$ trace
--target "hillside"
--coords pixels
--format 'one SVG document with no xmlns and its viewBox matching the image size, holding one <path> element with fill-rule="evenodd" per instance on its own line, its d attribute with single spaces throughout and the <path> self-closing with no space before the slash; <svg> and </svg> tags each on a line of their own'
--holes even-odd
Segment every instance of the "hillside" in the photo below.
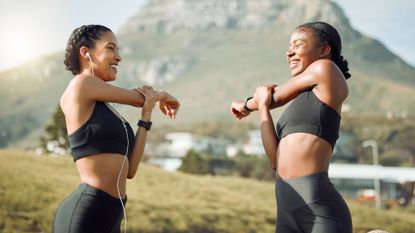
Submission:
<svg viewBox="0 0 415 233">
<path fill-rule="evenodd" d="M 128 232 L 153 233 L 171 232 L 176 233 L 214 233 L 218 232 L 225 233 L 259 233 L 274 232 L 275 209 L 274 184 L 252 180 L 233 177 L 198 176 L 175 172 L 167 172 L 145 164 L 140 169 L 136 179 L 128 181 L 128 200 L 127 204 Z M 19 151 L 1 150 L 0 155 L 0 232 L 50 232 L 54 212 L 58 205 L 78 184 L 78 177 L 71 157 L 38 156 L 28 153 Z M 352 213 L 355 233 L 362 233 L 374 229 L 385 229 L 394 233 L 410 233 L 415 229 L 415 221 L 414 214 L 408 211 L 396 209 L 392 210 L 378 210 L 348 200 Z"/>
<path fill-rule="evenodd" d="M 290 77 L 285 59 L 285 52 L 290 34 L 297 25 L 309 21 L 323 20 L 333 24 L 342 35 L 344 56 L 349 60 L 352 77 L 349 82 L 350 86 L 350 95 L 346 103 L 350 108 L 348 115 L 382 115 L 389 113 L 400 115 L 415 115 L 415 69 L 402 61 L 379 42 L 365 36 L 353 29 L 343 12 L 336 4 L 328 0 L 307 1 L 303 0 L 288 1 L 278 0 L 228 0 L 195 1 L 177 0 L 150 0 L 134 15 L 125 24 L 117 34 L 119 39 L 123 60 L 119 67 L 119 76 L 115 84 L 128 88 L 150 83 L 159 89 L 165 89 L 178 96 L 182 104 L 180 112 L 176 121 L 170 121 L 158 114 L 154 120 L 158 125 L 207 121 L 217 121 L 234 122 L 229 113 L 229 106 L 232 100 L 244 98 L 252 94 L 257 86 L 264 83 L 283 83 Z M 63 52 L 41 58 L 21 67 L 0 73 L 1 86 L 0 119 L 0 147 L 36 145 L 36 140 L 59 100 L 60 95 L 71 78 L 71 74 L 63 69 Z M 132 108 L 122 108 L 123 113 L 132 121 L 136 121 L 137 111 Z M 277 110 L 274 114 L 278 116 L 281 110 Z"/>
</svg>

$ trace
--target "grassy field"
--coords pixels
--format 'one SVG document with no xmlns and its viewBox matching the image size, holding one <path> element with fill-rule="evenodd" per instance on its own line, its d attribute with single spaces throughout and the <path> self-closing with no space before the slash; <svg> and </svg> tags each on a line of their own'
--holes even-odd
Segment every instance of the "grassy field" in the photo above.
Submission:
<svg viewBox="0 0 415 233">
<path fill-rule="evenodd" d="M 274 185 L 270 183 L 233 177 L 196 176 L 175 172 L 168 172 L 144 164 L 140 169 L 138 176 L 128 182 L 128 201 L 127 205 L 128 227 L 128 232 L 153 233 L 167 233 L 171 232 L 184 233 L 211 233 L 215 232 L 232 233 L 261 233 L 274 232 L 275 207 L 274 192 Z M 4 150 L 0 152 L 0 233 L 41 232 L 50 232 L 55 209 L 65 196 L 77 187 L 79 180 L 71 157 L 37 156 L 27 152 Z M 385 229 L 393 233 L 406 233 L 415 232 L 415 214 L 403 209 L 378 210 L 352 201 L 348 201 L 352 212 L 355 233 L 362 233 L 374 229 Z"/>
</svg>

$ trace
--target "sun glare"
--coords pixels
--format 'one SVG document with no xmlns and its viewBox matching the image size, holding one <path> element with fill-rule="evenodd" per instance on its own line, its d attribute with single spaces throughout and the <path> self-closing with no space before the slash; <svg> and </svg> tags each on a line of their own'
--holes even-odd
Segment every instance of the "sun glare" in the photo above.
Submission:
<svg viewBox="0 0 415 233">
<path fill-rule="evenodd" d="M 29 43 L 28 39 L 29 41 L 30 36 L 25 33 L 21 31 L 14 31 L 7 35 L 6 36 L 7 41 L 9 41 L 8 45 L 11 52 L 16 54 L 17 55 L 24 55 L 25 51 L 27 51 Z"/>
<path fill-rule="evenodd" d="M 5 33 L 4 36 L 5 55 L 7 55 L 5 57 L 11 61 L 14 61 L 19 62 L 19 60 L 25 60 L 25 59 L 29 54 L 30 56 L 30 46 L 29 48 L 30 40 L 30 36 L 27 32 L 20 30 L 16 29 Z"/>
<path fill-rule="evenodd" d="M 38 41 L 37 36 L 32 30 L 25 28 L 10 27 L 5 29 L 2 34 L 1 43 L 1 50 L 3 54 L 0 63 L 4 66 L 13 66 L 22 64 L 29 61 L 37 56 L 37 45 Z"/>
</svg>

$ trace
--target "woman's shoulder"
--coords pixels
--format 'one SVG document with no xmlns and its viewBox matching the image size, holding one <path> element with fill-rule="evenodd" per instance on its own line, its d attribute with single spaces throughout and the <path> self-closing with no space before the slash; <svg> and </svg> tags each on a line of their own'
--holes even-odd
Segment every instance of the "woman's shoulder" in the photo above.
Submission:
<svg viewBox="0 0 415 233">
<path fill-rule="evenodd" d="M 76 84 L 74 85 L 87 85 L 101 80 L 99 79 L 98 79 L 91 75 L 87 74 L 77 74 L 79 75 L 75 75 L 72 81 Z"/>
<path fill-rule="evenodd" d="M 61 106 L 63 102 L 67 102 L 69 100 L 76 100 L 78 101 L 84 99 L 84 98 L 94 87 L 99 80 L 90 75 L 83 74 L 79 74 L 79 75 L 74 76 L 72 80 L 69 83 L 66 89 L 62 95 L 61 98 Z"/>
<path fill-rule="evenodd" d="M 70 84 L 69 84 L 67 89 L 69 89 L 75 94 L 86 94 L 92 91 L 103 83 L 103 81 L 102 80 L 91 75 L 84 74 L 80 74 L 75 76 L 74 77 Z"/>
<path fill-rule="evenodd" d="M 345 99 L 348 94 L 348 86 L 345 77 L 341 71 L 334 62 L 329 59 L 319 59 L 310 65 L 310 68 L 314 71 L 312 71 L 315 75 L 316 79 L 318 80 L 318 84 L 315 89 L 323 90 L 336 90 L 336 95 L 341 97 L 341 99 Z M 328 91 L 329 94 L 332 91 Z M 330 102 L 329 100 L 325 102 Z"/>
<path fill-rule="evenodd" d="M 332 60 L 328 59 L 319 59 L 310 64 L 309 69 L 318 72 L 326 72 L 336 68 L 338 69 L 336 65 Z"/>
<path fill-rule="evenodd" d="M 316 76 L 320 78 L 331 78 L 334 76 L 344 77 L 341 71 L 333 61 L 329 59 L 319 59 L 310 64 L 310 65 L 307 69 L 308 72 L 312 73 Z"/>
</svg>

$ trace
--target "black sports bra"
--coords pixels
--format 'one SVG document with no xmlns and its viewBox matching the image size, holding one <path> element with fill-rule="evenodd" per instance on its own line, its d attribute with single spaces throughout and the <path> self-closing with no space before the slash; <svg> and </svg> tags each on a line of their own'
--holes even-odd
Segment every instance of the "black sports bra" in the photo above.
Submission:
<svg viewBox="0 0 415 233">
<path fill-rule="evenodd" d="M 338 138 L 341 117 L 335 110 L 323 102 L 316 96 L 312 90 L 307 90 L 298 95 L 286 109 L 279 119 L 276 128 L 277 137 L 281 140 L 284 137 L 292 133 L 301 132 L 309 133 L 317 136 L 329 142 L 333 149 Z"/>
<path fill-rule="evenodd" d="M 128 122 L 117 117 L 113 111 L 103 102 L 96 102 L 93 112 L 91 116 L 86 123 L 84 123 L 81 127 L 71 134 L 69 136 L 69 140 L 74 161 L 92 154 L 103 153 L 116 153 L 125 155 L 131 153 L 135 140 L 134 133 Z M 125 127 L 126 127 L 128 134 L 128 149 L 127 146 L 127 137 Z"/>
</svg>

